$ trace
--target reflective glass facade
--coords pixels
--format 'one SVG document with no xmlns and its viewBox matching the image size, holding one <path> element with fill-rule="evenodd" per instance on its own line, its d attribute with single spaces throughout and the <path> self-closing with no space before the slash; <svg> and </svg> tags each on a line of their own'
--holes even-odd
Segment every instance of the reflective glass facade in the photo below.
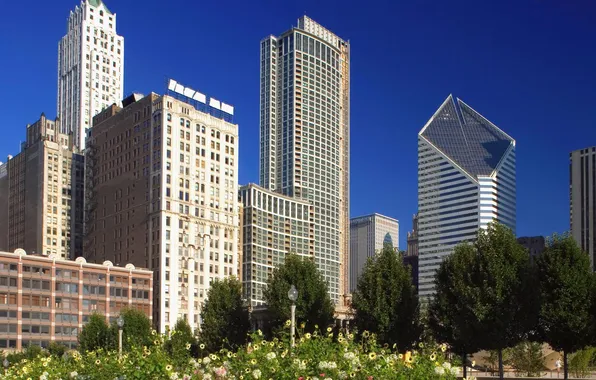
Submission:
<svg viewBox="0 0 596 380">
<path fill-rule="evenodd" d="M 419 295 L 424 298 L 434 294 L 434 275 L 445 256 L 450 254 L 456 245 L 464 241 L 474 241 L 478 228 L 486 228 L 489 222 L 496 220 L 516 231 L 516 216 L 515 141 L 501 130 L 460 100 L 449 97 L 421 131 L 418 138 L 418 200 L 419 218 L 418 222 L 419 264 Z"/>
<path fill-rule="evenodd" d="M 310 203 L 314 208 L 315 262 L 328 283 L 332 300 L 337 301 L 347 290 L 347 268 L 349 221 L 349 44 L 309 18 L 305 16 L 298 20 L 298 26 L 277 37 L 271 36 L 264 39 L 261 46 L 260 184 L 267 189 Z"/>
</svg>

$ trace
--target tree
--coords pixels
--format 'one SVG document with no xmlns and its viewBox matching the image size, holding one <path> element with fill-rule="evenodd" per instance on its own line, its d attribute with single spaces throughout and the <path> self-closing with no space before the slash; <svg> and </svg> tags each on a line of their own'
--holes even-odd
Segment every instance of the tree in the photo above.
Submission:
<svg viewBox="0 0 596 380">
<path fill-rule="evenodd" d="M 462 262 L 450 268 L 450 272 L 461 270 L 461 277 L 454 273 L 449 274 L 454 277 L 458 300 L 452 300 L 459 309 L 449 309 L 444 300 L 440 301 L 445 312 L 438 314 L 446 338 L 452 336 L 470 344 L 470 348 L 497 350 L 499 358 L 499 377 L 503 379 L 503 369 L 502 350 L 511 347 L 528 338 L 535 327 L 537 315 L 536 295 L 529 253 L 517 242 L 514 234 L 509 228 L 497 223 L 490 223 L 486 230 L 480 228 L 475 245 L 459 249 L 467 252 L 461 258 Z M 438 278 L 438 292 L 445 292 L 449 297 L 448 281 Z M 458 330 L 450 331 L 444 320 L 456 320 Z M 465 335 L 473 334 L 473 340 L 469 342 Z M 462 320 L 457 321 L 457 312 L 461 313 Z M 466 327 L 460 326 L 460 321 L 466 321 Z M 461 351 L 469 348 L 460 347 Z"/>
<path fill-rule="evenodd" d="M 540 307 L 538 323 L 540 333 L 543 340 L 551 345 L 555 350 L 563 351 L 564 365 L 564 378 L 568 379 L 568 364 L 567 355 L 588 345 L 594 332 L 594 315 L 592 314 L 594 298 L 594 282 L 588 256 L 582 252 L 571 235 L 566 234 L 562 236 L 555 235 L 551 238 L 545 251 L 537 260 L 537 271 L 540 293 Z"/>
<path fill-rule="evenodd" d="M 250 326 L 248 312 L 247 308 L 243 305 L 242 294 L 242 285 L 236 278 L 226 278 L 222 280 L 217 279 L 212 283 L 207 295 L 207 299 L 203 306 L 202 314 L 203 320 L 199 337 L 199 341 L 205 345 L 205 349 L 210 352 L 214 352 L 222 348 L 234 349 L 246 342 L 247 336 Z"/>
<path fill-rule="evenodd" d="M 172 359 L 176 368 L 182 370 L 188 363 L 193 351 L 196 347 L 196 340 L 191 328 L 187 321 L 184 319 L 179 319 L 174 327 L 174 329 L 171 333 L 169 340 L 165 344 L 165 349 Z"/>
<path fill-rule="evenodd" d="M 100 348 L 109 349 L 110 347 L 110 331 L 104 316 L 97 314 L 92 314 L 89 319 L 88 323 L 84 325 L 78 337 L 79 345 L 79 349 L 81 352 L 94 351 Z"/>
<path fill-rule="evenodd" d="M 124 308 L 120 310 L 120 315 L 124 321 L 123 332 L 123 350 L 129 350 L 133 347 L 138 347 L 149 346 L 153 343 L 151 322 L 149 318 L 140 310 L 129 308 Z M 119 329 L 115 320 L 110 327 L 110 334 L 112 343 L 115 349 L 117 346 Z"/>
<path fill-rule="evenodd" d="M 65 354 L 68 349 L 66 346 L 60 343 L 53 341 L 51 341 L 48 346 L 47 349 L 48 353 L 52 356 L 57 357 L 55 358 L 60 358 Z"/>
<path fill-rule="evenodd" d="M 307 330 L 313 330 L 316 325 L 323 328 L 331 324 L 333 320 L 334 306 L 329 296 L 327 284 L 311 259 L 303 259 L 297 255 L 289 254 L 285 256 L 285 262 L 273 271 L 264 294 L 271 320 L 272 328 L 278 328 L 291 318 L 291 302 L 288 298 L 288 292 L 293 284 L 299 293 L 296 302 L 296 321 L 305 323 Z"/>
<path fill-rule="evenodd" d="M 422 330 L 420 322 L 419 304 L 415 288 L 412 284 L 410 272 L 404 265 L 400 254 L 396 253 L 391 245 L 387 244 L 376 256 L 369 258 L 358 281 L 356 290 L 353 294 L 352 307 L 356 313 L 352 324 L 361 332 L 366 330 L 375 333 L 379 343 L 396 344 L 400 350 L 409 349 L 420 337 Z"/>
<path fill-rule="evenodd" d="M 542 372 L 545 368 L 543 355 L 542 344 L 537 342 L 527 342 L 522 342 L 511 348 L 507 349 L 507 362 L 519 372 L 525 373 L 527 377 L 540 377 Z"/>
<path fill-rule="evenodd" d="M 472 307 L 476 300 L 474 270 L 476 251 L 472 244 L 463 243 L 456 246 L 453 253 L 444 259 L 435 276 L 435 286 L 436 292 L 428 307 L 428 325 L 437 341 L 448 343 L 453 351 L 462 357 L 464 373 L 464 379 L 467 375 L 467 356 L 479 350 L 479 343 L 476 336 L 477 320 Z"/>
</svg>

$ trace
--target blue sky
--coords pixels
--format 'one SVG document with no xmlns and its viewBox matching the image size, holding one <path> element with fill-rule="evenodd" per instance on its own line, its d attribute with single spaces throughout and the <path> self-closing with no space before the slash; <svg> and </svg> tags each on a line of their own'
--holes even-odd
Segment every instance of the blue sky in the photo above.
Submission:
<svg viewBox="0 0 596 380">
<path fill-rule="evenodd" d="M 134 91 L 164 93 L 167 76 L 235 106 L 236 120 L 240 127 L 240 183 L 258 182 L 259 41 L 268 34 L 279 34 L 295 24 L 297 18 L 305 13 L 351 43 L 351 216 L 377 212 L 400 219 L 400 248 L 405 248 L 405 236 L 417 207 L 417 133 L 450 93 L 459 97 L 517 140 L 518 235 L 544 235 L 569 229 L 568 152 L 596 144 L 596 50 L 596 1 L 521 0 L 385 1 L 213 1 L 153 0 L 137 1 L 107 0 L 106 5 L 117 14 L 118 32 L 125 37 L 125 94 Z M 66 31 L 67 12 L 79 3 L 75 0 L 9 2 L 3 5 L 4 20 L 0 24 L 0 73 L 0 112 L 1 116 L 0 160 L 17 153 L 27 124 L 36 121 L 42 111 L 53 118 L 56 113 L 57 43 Z"/>
</svg>

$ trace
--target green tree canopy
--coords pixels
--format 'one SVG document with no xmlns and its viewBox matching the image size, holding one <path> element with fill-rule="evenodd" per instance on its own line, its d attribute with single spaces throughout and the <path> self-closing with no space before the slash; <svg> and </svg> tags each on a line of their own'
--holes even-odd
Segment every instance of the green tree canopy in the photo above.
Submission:
<svg viewBox="0 0 596 380">
<path fill-rule="evenodd" d="M 153 341 L 151 321 L 142 311 L 130 308 L 123 308 L 119 315 L 124 319 L 123 334 L 123 350 L 129 350 L 134 346 L 150 346 Z M 111 325 L 110 330 L 111 340 L 114 348 L 117 348 L 118 336 L 118 331 L 119 329 L 115 321 Z"/>
<path fill-rule="evenodd" d="M 84 325 L 78 336 L 79 345 L 79 349 L 81 352 L 92 351 L 101 348 L 105 349 L 110 347 L 110 337 L 109 328 L 105 320 L 105 316 L 97 314 L 92 314 L 89 318 L 88 323 Z"/>
<path fill-rule="evenodd" d="M 437 285 L 442 289 L 436 289 L 440 297 L 434 305 L 435 310 L 433 318 L 434 329 L 445 339 L 451 337 L 453 343 L 462 351 L 475 348 L 489 350 L 497 350 L 501 358 L 503 349 L 514 346 L 528 337 L 535 328 L 537 315 L 537 303 L 536 288 L 529 254 L 516 240 L 515 236 L 509 228 L 498 223 L 491 223 L 486 230 L 482 229 L 478 231 L 477 239 L 473 246 L 463 246 L 457 250 L 459 252 L 455 259 L 447 259 L 446 267 L 437 274 Z M 451 309 L 445 302 L 454 302 L 457 308 Z M 499 360 L 500 377 L 503 377 L 502 360 Z M 446 289 L 452 280 L 456 289 Z M 454 323 L 457 328 L 448 328 L 447 323 Z M 463 274 L 454 274 L 455 270 L 463 271 Z M 453 297 L 461 297 L 458 301 Z"/>
<path fill-rule="evenodd" d="M 567 234 L 562 236 L 555 235 L 551 238 L 545 251 L 536 262 L 540 293 L 540 308 L 538 322 L 540 336 L 556 350 L 564 351 L 565 373 L 565 379 L 568 375 L 567 364 L 567 354 L 583 348 L 590 344 L 594 331 L 593 301 L 595 288 L 588 256 L 582 252 L 572 236 Z"/>
<path fill-rule="evenodd" d="M 367 330 L 376 334 L 379 343 L 397 344 L 400 350 L 408 349 L 418 340 L 422 331 L 420 320 L 418 298 L 412 282 L 409 269 L 404 266 L 401 255 L 395 252 L 391 245 L 387 245 L 375 256 L 368 259 L 362 274 L 358 279 L 357 288 L 353 294 L 352 307 L 355 311 L 353 323 L 360 332 Z"/>
<path fill-rule="evenodd" d="M 247 308 L 243 305 L 242 294 L 242 284 L 236 279 L 232 277 L 221 280 L 217 279 L 212 283 L 207 295 L 207 299 L 203 305 L 202 316 L 203 320 L 199 336 L 199 340 L 209 352 L 213 352 L 223 348 L 233 349 L 245 343 L 247 339 L 247 334 L 250 328 L 249 316 Z"/>
<path fill-rule="evenodd" d="M 196 339 L 191 328 L 186 319 L 179 319 L 172 330 L 168 341 L 165 342 L 164 347 L 166 351 L 170 356 L 175 366 L 178 370 L 183 371 L 188 364 L 193 352 L 196 348 Z"/>
<path fill-rule="evenodd" d="M 479 350 L 479 343 L 476 336 L 477 320 L 472 307 L 476 299 L 476 284 L 473 271 L 476 258 L 476 250 L 470 243 L 462 243 L 455 247 L 454 252 L 444 259 L 435 276 L 435 285 L 436 293 L 430 303 L 428 310 L 428 324 L 436 341 L 448 343 L 453 351 L 461 355 L 465 361 L 466 356 Z"/>
<path fill-rule="evenodd" d="M 273 329 L 280 327 L 291 318 L 291 302 L 288 298 L 288 292 L 293 284 L 299 293 L 296 304 L 296 323 L 304 322 L 307 329 L 312 330 L 316 324 L 321 328 L 325 327 L 333 322 L 334 306 L 329 296 L 327 284 L 318 270 L 314 262 L 309 259 L 302 259 L 299 255 L 289 254 L 285 258 L 285 263 L 276 268 L 268 281 L 268 285 L 264 293 L 264 297 L 267 303 Z"/>
</svg>

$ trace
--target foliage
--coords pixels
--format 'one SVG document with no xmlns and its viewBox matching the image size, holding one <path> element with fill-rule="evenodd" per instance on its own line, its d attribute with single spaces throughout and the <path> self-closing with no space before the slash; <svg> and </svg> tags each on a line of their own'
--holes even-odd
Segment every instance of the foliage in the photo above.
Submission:
<svg viewBox="0 0 596 380">
<path fill-rule="evenodd" d="M 296 319 L 297 323 L 305 322 L 311 329 L 315 326 L 327 327 L 333 320 L 334 308 L 328 293 L 327 284 L 311 259 L 304 259 L 292 253 L 285 256 L 285 263 L 274 270 L 264 294 L 273 328 L 281 327 L 286 320 L 290 319 L 290 310 L 291 302 L 288 298 L 288 291 L 293 284 L 298 291 L 298 298 L 296 302 Z"/>
<path fill-rule="evenodd" d="M 471 306 L 476 302 L 476 279 L 473 271 L 476 258 L 476 251 L 472 245 L 464 243 L 455 247 L 454 252 L 444 259 L 435 276 L 435 285 L 436 293 L 430 303 L 428 310 L 428 325 L 436 339 L 448 343 L 453 351 L 461 355 L 473 353 L 479 350 L 479 343 L 475 333 L 478 323 L 474 310 Z"/>
<path fill-rule="evenodd" d="M 52 341 L 48 346 L 47 350 L 50 355 L 56 357 L 60 357 L 65 354 L 68 349 L 67 347 L 61 344 L 54 341 Z"/>
<path fill-rule="evenodd" d="M 10 380 L 39 379 L 43 380 L 58 379 L 90 380 L 173 379 L 185 380 L 212 379 L 312 379 L 343 379 L 350 378 L 363 379 L 454 380 L 458 371 L 445 360 L 443 351 L 445 347 L 429 346 L 418 347 L 417 351 L 400 353 L 388 346 L 379 346 L 373 334 L 363 333 L 364 339 L 356 343 L 352 334 L 344 335 L 331 333 L 331 328 L 325 332 L 316 330 L 311 333 L 300 327 L 296 346 L 291 350 L 288 342 L 275 339 L 267 342 L 259 332 L 252 335 L 251 342 L 235 351 L 222 350 L 210 354 L 202 353 L 199 359 L 190 359 L 184 368 L 177 370 L 163 348 L 166 341 L 165 337 L 153 335 L 154 341 L 149 347 L 134 347 L 120 359 L 115 351 L 97 351 L 80 354 L 75 350 L 61 358 L 39 357 L 32 360 L 23 360 L 20 365 L 10 368 L 4 378 Z"/>
<path fill-rule="evenodd" d="M 596 353 L 596 348 L 592 347 L 588 347 L 584 349 L 576 352 L 569 356 L 569 368 L 573 375 L 577 378 L 587 378 L 591 373 L 591 364 L 593 358 Z"/>
<path fill-rule="evenodd" d="M 20 362 L 25 359 L 26 360 L 31 360 L 41 356 L 47 356 L 47 352 L 43 351 L 41 347 L 34 345 L 30 345 L 20 352 L 11 352 L 6 355 L 6 359 L 8 360 L 10 366 Z"/>
<path fill-rule="evenodd" d="M 474 281 L 478 288 L 474 297 L 472 306 L 476 318 L 475 322 L 479 348 L 501 350 L 515 345 L 527 338 L 535 327 L 537 314 L 535 286 L 529 253 L 518 243 L 514 234 L 509 228 L 497 223 L 491 223 L 486 230 L 479 230 L 478 238 L 475 244 L 477 255 L 472 274 Z"/>
<path fill-rule="evenodd" d="M 396 343 L 399 350 L 409 349 L 420 337 L 422 331 L 417 293 L 412 284 L 410 272 L 404 265 L 400 255 L 396 253 L 391 245 L 387 245 L 374 257 L 368 259 L 363 272 L 359 278 L 356 291 L 353 293 L 352 306 L 355 311 L 355 316 L 353 322 L 358 331 L 370 331 L 376 333 L 379 343 Z"/>
<path fill-rule="evenodd" d="M 150 319 L 140 310 L 129 308 L 125 308 L 120 311 L 120 315 L 124 321 L 123 332 L 123 350 L 128 350 L 134 346 L 147 346 L 151 344 L 151 333 L 152 329 Z M 110 327 L 110 341 L 112 342 L 112 346 L 107 346 L 110 347 L 117 348 L 118 343 L 118 327 L 115 320 Z"/>
<path fill-rule="evenodd" d="M 209 352 L 214 352 L 222 348 L 233 349 L 246 342 L 247 336 L 250 326 L 248 312 L 247 308 L 243 305 L 242 294 L 242 285 L 236 278 L 226 278 L 222 280 L 216 280 L 212 283 L 207 295 L 207 299 L 203 306 L 202 314 L 203 320 L 199 337 L 200 343 L 204 345 Z"/>
<path fill-rule="evenodd" d="M 89 317 L 89 321 L 82 329 L 78 337 L 80 352 L 93 351 L 103 347 L 111 347 L 110 340 L 110 335 L 109 328 L 105 320 L 105 316 L 97 314 L 94 314 Z"/>
<path fill-rule="evenodd" d="M 542 347 L 542 343 L 532 342 L 522 342 L 515 346 L 506 350 L 506 362 L 518 371 L 524 373 L 529 377 L 540 377 L 541 371 L 545 370 Z"/>
<path fill-rule="evenodd" d="M 546 250 L 537 260 L 537 274 L 539 282 L 540 294 L 539 330 L 544 341 L 548 343 L 556 350 L 570 353 L 583 348 L 590 343 L 590 336 L 593 332 L 594 316 L 591 312 L 594 288 L 592 275 L 588 256 L 581 251 L 572 236 L 568 235 L 559 236 L 554 235 L 550 240 Z"/>
<path fill-rule="evenodd" d="M 193 348 L 196 348 L 197 344 L 195 337 L 189 324 L 185 319 L 179 319 L 176 324 L 173 331 L 171 333 L 170 339 L 165 342 L 164 347 L 166 351 L 169 355 L 176 369 L 182 369 L 188 362 L 192 354 Z"/>
</svg>

